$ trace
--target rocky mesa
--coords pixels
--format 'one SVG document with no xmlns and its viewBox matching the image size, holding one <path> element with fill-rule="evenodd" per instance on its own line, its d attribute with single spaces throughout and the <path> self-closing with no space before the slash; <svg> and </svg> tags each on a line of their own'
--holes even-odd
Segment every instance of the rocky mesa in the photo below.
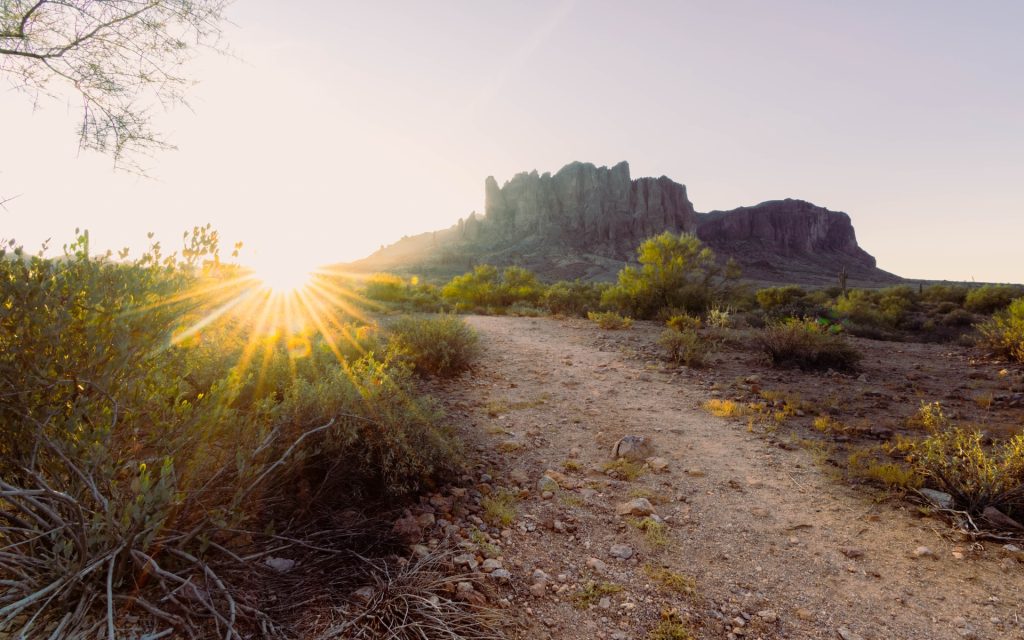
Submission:
<svg viewBox="0 0 1024 640">
<path fill-rule="evenodd" d="M 643 239 L 664 231 L 695 233 L 724 259 L 730 256 L 742 265 L 747 278 L 772 282 L 831 283 L 844 267 L 853 281 L 870 284 L 894 282 L 899 278 L 877 268 L 875 259 L 859 247 L 850 216 L 799 200 L 777 200 L 727 211 L 696 212 L 685 187 L 665 176 L 632 178 L 627 161 L 608 167 L 574 161 L 555 173 L 521 172 L 501 186 L 492 176 L 484 181 L 484 214 L 472 213 L 449 229 L 407 237 L 350 266 L 359 270 L 392 270 L 444 276 L 467 270 L 477 263 L 525 266 L 548 278 L 612 279 L 625 262 L 634 261 L 636 248 Z"/>
</svg>

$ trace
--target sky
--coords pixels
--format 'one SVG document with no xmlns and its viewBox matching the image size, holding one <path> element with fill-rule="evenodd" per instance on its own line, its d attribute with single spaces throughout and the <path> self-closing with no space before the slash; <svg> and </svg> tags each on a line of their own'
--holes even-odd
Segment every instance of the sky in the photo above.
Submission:
<svg viewBox="0 0 1024 640">
<path fill-rule="evenodd" d="M 666 175 L 686 186 L 697 211 L 727 209 L 790 196 L 851 214 L 860 244 L 887 270 L 911 278 L 1024 282 L 1024 39 L 1024 3 L 1017 2 L 724 0 L 659 2 L 545 1 L 352 2 L 333 0 L 276 1 L 236 0 L 225 35 L 233 55 L 201 54 L 186 70 L 199 83 L 189 93 L 191 107 L 159 114 L 158 124 L 178 149 L 143 160 L 149 178 L 115 171 L 109 157 L 77 151 L 75 100 L 32 102 L 0 84 L 0 197 L 16 197 L 0 210 L 0 235 L 34 248 L 49 237 L 56 248 L 72 239 L 76 227 L 89 228 L 93 249 L 143 248 L 150 230 L 169 247 L 191 226 L 211 223 L 227 242 L 244 241 L 243 259 L 281 259 L 326 264 L 357 259 L 401 237 L 450 226 L 483 204 L 485 176 L 494 175 L 500 184 L 522 170 L 554 171 L 575 160 L 607 165 L 629 160 L 633 177 Z"/>
</svg>

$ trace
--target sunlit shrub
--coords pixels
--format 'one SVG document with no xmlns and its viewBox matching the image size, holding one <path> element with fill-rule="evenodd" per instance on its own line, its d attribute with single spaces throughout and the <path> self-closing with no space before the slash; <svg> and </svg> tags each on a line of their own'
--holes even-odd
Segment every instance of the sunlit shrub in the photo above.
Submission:
<svg viewBox="0 0 1024 640">
<path fill-rule="evenodd" d="M 416 372 L 445 378 L 457 375 L 470 367 L 478 352 L 478 338 L 475 331 L 458 316 L 444 314 L 431 317 L 418 317 L 408 316 L 400 318 L 388 327 L 393 340 L 398 349 L 409 357 Z"/>
<path fill-rule="evenodd" d="M 756 294 L 757 303 L 763 310 L 770 311 L 780 307 L 791 305 L 796 301 L 806 296 L 807 292 L 803 288 L 796 285 L 788 285 L 788 286 L 764 288 L 757 291 Z"/>
<path fill-rule="evenodd" d="M 969 291 L 968 287 L 962 285 L 942 284 L 933 284 L 923 288 L 920 296 L 922 300 L 935 303 L 948 303 L 957 306 L 963 305 Z M 947 312 L 952 309 L 947 309 Z"/>
<path fill-rule="evenodd" d="M 511 266 L 501 271 L 490 265 L 479 265 L 472 271 L 454 278 L 441 288 L 441 294 L 446 301 L 453 305 L 470 309 L 484 309 L 493 312 L 504 309 L 511 305 L 518 303 L 536 307 L 544 293 L 544 288 L 533 273 L 523 268 Z"/>
<path fill-rule="evenodd" d="M 713 251 L 707 247 L 694 235 L 666 232 L 643 241 L 637 250 L 639 267 L 628 266 L 619 272 L 617 284 L 603 292 L 601 306 L 644 319 L 654 318 L 663 309 L 679 309 L 699 316 L 718 299 L 727 297 L 733 282 L 739 277 L 739 267 L 732 260 L 724 266 L 718 262 Z"/>
<path fill-rule="evenodd" d="M 1007 309 L 998 313 L 991 319 L 976 326 L 980 336 L 980 344 L 998 354 L 1018 362 L 1024 362 L 1024 297 L 1013 301 Z"/>
<path fill-rule="evenodd" d="M 684 313 L 671 316 L 665 323 L 667 327 L 678 332 L 696 332 L 701 328 L 702 322 L 700 318 Z"/>
<path fill-rule="evenodd" d="M 916 466 L 933 486 L 952 495 L 958 508 L 975 515 L 982 513 L 986 507 L 996 507 L 1012 517 L 1024 516 L 1024 435 L 1018 434 L 1008 440 L 986 448 L 982 434 L 976 430 L 966 430 L 959 428 L 948 428 L 936 432 L 920 442 L 916 449 Z"/>
<path fill-rule="evenodd" d="M 606 312 L 588 312 L 587 317 L 598 325 L 601 329 L 610 330 L 616 330 L 627 329 L 631 327 L 633 323 L 632 319 L 628 317 L 624 317 L 617 313 L 610 311 Z"/>
</svg>

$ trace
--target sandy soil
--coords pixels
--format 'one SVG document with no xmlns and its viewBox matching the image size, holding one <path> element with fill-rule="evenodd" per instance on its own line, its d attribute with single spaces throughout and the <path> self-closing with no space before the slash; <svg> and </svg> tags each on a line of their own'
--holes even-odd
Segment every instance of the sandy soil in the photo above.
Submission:
<svg viewBox="0 0 1024 640">
<path fill-rule="evenodd" d="M 518 626 L 513 635 L 524 638 L 645 638 L 666 609 L 674 609 L 699 638 L 1024 638 L 1024 566 L 1016 553 L 996 544 L 964 541 L 940 519 L 924 516 L 915 506 L 837 481 L 808 449 L 786 446 L 779 434 L 752 433 L 739 421 L 713 417 L 698 407 L 713 394 L 754 394 L 738 382 L 747 370 L 773 376 L 738 354 L 723 353 L 708 371 L 675 370 L 652 357 L 654 325 L 609 335 L 587 321 L 473 316 L 467 320 L 480 332 L 484 355 L 474 372 L 447 386 L 445 403 L 457 420 L 476 427 L 480 475 L 487 492 L 503 487 L 521 487 L 517 521 L 502 533 L 502 564 L 512 572 L 512 585 L 504 590 Z M 627 481 L 604 473 L 615 441 L 628 434 L 652 440 L 655 455 L 667 460 L 668 468 Z M 648 536 L 615 510 L 621 502 L 646 496 L 669 527 L 664 541 Z M 895 384 L 881 359 L 869 357 L 865 379 L 810 379 L 810 389 L 843 386 L 862 396 L 868 384 Z M 651 569 L 664 569 L 694 578 L 697 592 L 689 596 L 662 589 L 649 575 Z M 589 580 L 623 587 L 603 600 L 582 604 L 578 596 Z M 536 483 L 548 469 L 565 474 L 555 495 L 544 498 Z M 895 405 L 924 396 L 911 388 L 883 390 Z M 895 425 L 903 418 L 873 400 L 852 412 L 891 414 Z M 612 544 L 627 544 L 635 553 L 628 561 L 611 557 Z M 986 373 L 974 382 L 998 381 L 998 374 Z M 979 405 L 965 398 L 963 412 Z M 917 349 L 914 344 L 880 349 Z"/>
</svg>

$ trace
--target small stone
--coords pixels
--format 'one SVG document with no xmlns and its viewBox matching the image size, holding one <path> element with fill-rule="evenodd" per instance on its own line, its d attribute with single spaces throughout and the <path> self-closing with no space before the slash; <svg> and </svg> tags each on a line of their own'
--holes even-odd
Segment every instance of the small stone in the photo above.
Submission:
<svg viewBox="0 0 1024 640">
<path fill-rule="evenodd" d="M 950 494 L 932 489 L 924 488 L 919 490 L 919 493 L 935 506 L 941 509 L 952 509 L 954 506 L 954 499 Z"/>
<path fill-rule="evenodd" d="M 559 489 L 558 483 L 552 478 L 544 474 L 537 482 L 537 490 L 542 493 L 549 492 L 553 493 Z"/>
<path fill-rule="evenodd" d="M 809 621 L 814 618 L 814 614 L 809 610 L 805 608 L 797 608 L 795 611 L 796 616 L 800 619 L 805 621 Z"/>
<path fill-rule="evenodd" d="M 844 627 L 840 627 L 837 631 L 838 635 L 841 640 L 864 640 L 861 636 L 855 633 Z"/>
<path fill-rule="evenodd" d="M 603 561 L 594 557 L 590 557 L 586 562 L 586 566 L 591 569 L 599 573 L 606 573 L 608 570 L 608 565 Z"/>
<path fill-rule="evenodd" d="M 621 516 L 647 516 L 655 513 L 655 509 L 647 498 L 640 497 L 620 504 L 616 507 L 617 514 Z"/>
<path fill-rule="evenodd" d="M 453 563 L 458 567 L 465 567 L 472 571 L 476 570 L 479 564 L 473 554 L 465 553 L 467 554 L 456 555 L 453 559 Z"/>
<path fill-rule="evenodd" d="M 481 566 L 481 571 L 484 573 L 490 573 L 498 569 L 502 569 L 502 564 L 498 559 L 489 558 L 484 560 Z"/>
<path fill-rule="evenodd" d="M 667 470 L 669 463 L 667 459 L 660 457 L 652 457 L 647 459 L 647 464 L 653 471 L 658 472 L 662 472 Z"/>
<path fill-rule="evenodd" d="M 436 519 L 433 513 L 424 513 L 417 517 L 417 521 L 420 526 L 424 528 L 432 527 L 435 523 Z"/>
<path fill-rule="evenodd" d="M 370 586 L 364 586 L 354 591 L 352 594 L 353 599 L 363 603 L 367 603 L 371 601 L 374 595 L 374 589 Z"/>
<path fill-rule="evenodd" d="M 457 583 L 457 587 L 456 592 L 467 592 L 475 590 L 472 583 L 467 581 L 461 581 Z"/>
<path fill-rule="evenodd" d="M 542 499 L 546 500 L 550 500 L 554 497 L 554 493 L 551 491 L 543 491 L 541 494 Z"/>
<path fill-rule="evenodd" d="M 777 622 L 778 618 L 778 614 L 773 610 L 764 610 L 757 612 L 757 616 L 762 620 L 767 623 L 773 623 Z"/>
<path fill-rule="evenodd" d="M 621 439 L 613 446 L 612 457 L 616 459 L 623 458 L 633 461 L 640 462 L 645 460 L 653 454 L 653 448 L 649 440 L 643 436 L 627 435 Z"/>
<path fill-rule="evenodd" d="M 539 598 L 544 596 L 546 594 L 547 584 L 544 580 L 533 584 L 528 588 L 532 596 Z"/>
<path fill-rule="evenodd" d="M 487 575 L 491 579 L 502 583 L 507 582 L 511 579 L 511 574 L 507 569 L 499 568 L 501 569 L 496 569 Z"/>
<path fill-rule="evenodd" d="M 429 548 L 426 546 L 421 544 L 411 545 L 410 549 L 414 555 L 418 558 L 424 558 L 428 556 L 430 552 Z"/>
<path fill-rule="evenodd" d="M 851 559 L 855 559 L 860 558 L 864 556 L 864 552 L 862 549 L 854 547 L 845 547 L 840 550 L 843 555 Z"/>
<path fill-rule="evenodd" d="M 634 554 L 633 548 L 629 545 L 618 543 L 611 546 L 609 553 L 612 557 L 627 560 L 631 558 Z"/>
<path fill-rule="evenodd" d="M 927 557 L 934 558 L 935 556 L 934 552 L 930 548 L 926 546 L 918 546 L 913 552 L 913 556 L 916 558 L 920 558 Z"/>
<path fill-rule="evenodd" d="M 270 556 L 264 560 L 264 564 L 268 567 L 280 573 L 286 573 L 292 570 L 296 565 L 296 561 L 290 559 Z"/>
<path fill-rule="evenodd" d="M 706 475 L 705 471 L 699 468 L 691 468 L 686 470 L 686 474 L 691 477 L 703 477 Z"/>
<path fill-rule="evenodd" d="M 611 606 L 611 599 L 606 596 L 600 599 L 598 604 L 599 608 L 604 609 L 609 609 Z"/>
</svg>

